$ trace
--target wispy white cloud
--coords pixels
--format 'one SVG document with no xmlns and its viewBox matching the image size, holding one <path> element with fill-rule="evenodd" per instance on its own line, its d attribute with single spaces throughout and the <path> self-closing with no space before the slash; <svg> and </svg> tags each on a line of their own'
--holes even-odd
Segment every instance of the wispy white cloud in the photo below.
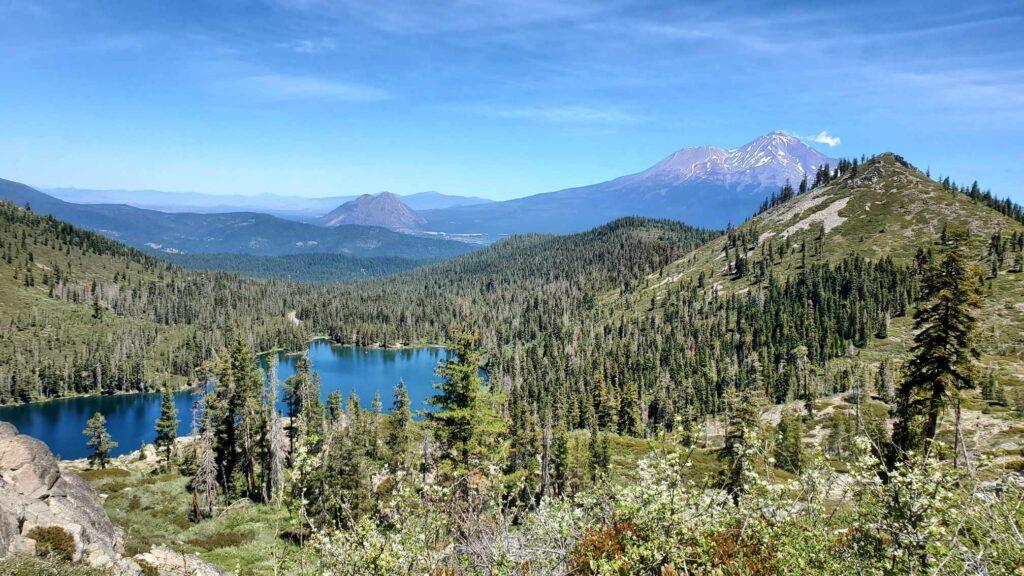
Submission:
<svg viewBox="0 0 1024 576">
<path fill-rule="evenodd" d="M 804 137 L 804 139 L 813 142 L 827 145 L 831 148 L 840 145 L 841 141 L 840 137 L 829 135 L 827 131 L 823 130 L 816 135 Z"/>
<path fill-rule="evenodd" d="M 476 107 L 477 112 L 491 117 L 537 121 L 556 124 L 606 125 L 623 125 L 634 124 L 641 120 L 638 116 L 615 108 L 579 105 L 559 106 L 496 107 L 492 106 Z"/>
<path fill-rule="evenodd" d="M 487 0 L 441 0 L 434 2 L 423 2 L 419 0 L 378 0 L 370 3 L 360 0 L 268 0 L 282 8 L 328 18 L 352 17 L 380 30 L 399 33 L 432 33 L 507 28 L 538 23 L 576 21 L 607 11 L 618 3 L 601 0 L 509 0 L 498 2 Z"/>
<path fill-rule="evenodd" d="M 49 14 L 49 9 L 41 2 L 29 0 L 2 0 L 0 3 L 0 14 L 7 15 L 32 16 L 45 16 Z"/>
<path fill-rule="evenodd" d="M 318 54 L 335 50 L 338 47 L 336 41 L 331 38 L 325 37 L 317 39 L 302 39 L 279 44 L 279 46 L 297 53 L 306 54 Z"/>
<path fill-rule="evenodd" d="M 318 77 L 277 74 L 263 74 L 239 78 L 227 82 L 229 87 L 256 98 L 275 101 L 314 100 L 330 100 L 356 102 L 371 102 L 389 99 L 393 96 L 385 90 L 376 87 L 353 83 L 342 82 Z"/>
</svg>

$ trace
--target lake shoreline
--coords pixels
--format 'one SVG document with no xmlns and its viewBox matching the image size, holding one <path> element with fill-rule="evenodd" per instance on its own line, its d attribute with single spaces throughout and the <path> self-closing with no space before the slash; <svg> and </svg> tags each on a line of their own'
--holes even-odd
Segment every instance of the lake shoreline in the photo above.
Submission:
<svg viewBox="0 0 1024 576">
<path fill-rule="evenodd" d="M 0 407 L 0 420 L 8 421 L 24 433 L 44 441 L 54 453 L 71 461 L 85 455 L 82 431 L 93 414 L 98 412 L 106 416 L 108 430 L 119 445 L 115 456 L 137 450 L 141 440 L 151 444 L 155 435 L 154 424 L 160 413 L 160 393 L 152 390 L 144 392 L 123 392 L 115 394 L 82 394 Z M 438 379 L 436 368 L 447 356 L 445 346 L 420 346 L 399 348 L 367 347 L 338 344 L 326 338 L 310 339 L 308 353 L 314 372 L 319 374 L 323 399 L 333 391 L 347 396 L 354 392 L 367 410 L 373 397 L 379 395 L 384 406 L 391 406 L 394 400 L 394 390 L 399 381 L 404 381 L 415 409 L 424 409 Z M 202 388 L 191 386 L 176 391 L 173 396 L 179 419 L 179 435 L 189 434 L 196 399 Z M 274 357 L 266 352 L 256 359 L 265 376 L 271 357 L 278 359 L 276 376 L 283 383 L 296 372 L 302 352 L 279 350 Z M 279 398 L 279 410 L 284 408 L 283 399 Z"/>
<path fill-rule="evenodd" d="M 116 391 L 112 393 L 78 393 L 17 403 L 5 404 L 0 404 L 0 409 L 7 408 L 28 406 L 75 399 L 135 395 L 162 394 L 162 388 L 145 391 L 141 390 L 129 391 Z M 346 343 L 331 339 L 329 336 L 320 335 L 309 338 L 307 346 L 318 341 L 327 341 L 331 346 L 361 348 L 390 351 L 424 349 L 445 349 L 445 345 L 432 343 L 422 344 L 396 344 L 385 346 L 381 343 L 367 344 Z M 277 354 L 285 356 L 299 356 L 306 352 L 282 347 L 277 347 L 264 351 L 259 351 L 254 354 L 258 359 L 271 354 Z M 198 384 L 184 385 L 172 386 L 172 393 L 193 391 L 199 388 Z M 171 376 L 175 378 L 185 378 L 178 376 Z"/>
</svg>

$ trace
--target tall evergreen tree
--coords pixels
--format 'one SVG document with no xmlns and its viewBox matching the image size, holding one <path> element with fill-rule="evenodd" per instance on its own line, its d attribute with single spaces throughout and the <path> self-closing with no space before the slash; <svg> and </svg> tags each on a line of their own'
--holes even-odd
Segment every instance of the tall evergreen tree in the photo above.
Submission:
<svg viewBox="0 0 1024 576">
<path fill-rule="evenodd" d="M 619 404 L 618 427 L 621 434 L 632 436 L 639 436 L 643 430 L 640 404 L 639 391 L 636 382 L 631 380 L 627 384 L 623 390 Z"/>
<path fill-rule="evenodd" d="M 156 438 L 154 442 L 155 447 L 158 452 L 163 451 L 164 466 L 170 465 L 172 453 L 177 435 L 178 421 L 177 411 L 169 385 L 162 393 L 161 400 L 160 415 L 156 422 Z"/>
<path fill-rule="evenodd" d="M 97 412 L 87 421 L 87 425 L 83 432 L 84 435 L 88 436 L 87 445 L 92 451 L 88 459 L 91 467 L 97 467 L 104 470 L 110 462 L 111 458 L 111 451 L 118 446 L 118 443 L 113 441 L 106 428 L 106 419 L 101 413 Z"/>
<path fill-rule="evenodd" d="M 436 387 L 438 391 L 430 400 L 431 405 L 439 410 L 426 413 L 434 434 L 442 450 L 437 459 L 441 463 L 447 463 L 452 469 L 448 471 L 458 477 L 482 464 L 490 456 L 497 456 L 487 452 L 505 434 L 500 419 L 495 415 L 493 394 L 485 388 L 480 374 L 481 358 L 476 331 L 459 329 L 455 332 L 448 358 L 442 361 L 437 371 L 442 380 Z"/>
<path fill-rule="evenodd" d="M 569 484 L 570 474 L 569 469 L 570 465 L 569 458 L 569 441 L 568 434 L 564 431 L 559 431 L 554 435 L 551 459 L 552 477 L 552 487 L 555 495 L 567 495 L 570 489 Z"/>
<path fill-rule="evenodd" d="M 901 386 L 894 440 L 895 448 L 904 453 L 913 447 L 916 435 L 927 445 L 935 438 L 941 416 L 947 405 L 959 398 L 960 391 L 975 387 L 975 361 L 979 355 L 975 347 L 976 310 L 980 303 L 981 284 L 979 271 L 970 261 L 967 253 L 968 231 L 961 225 L 947 225 L 944 230 L 941 260 L 927 266 L 922 284 L 925 300 L 914 314 L 916 334 L 911 359 L 907 364 L 907 375 Z"/>
<path fill-rule="evenodd" d="M 205 410 L 209 412 L 207 421 L 212 430 L 212 445 L 218 470 L 218 481 L 227 495 L 236 490 L 239 495 L 258 501 L 265 496 L 265 471 L 260 464 L 265 463 L 269 425 L 268 414 L 264 403 L 263 380 L 247 340 L 238 335 L 220 354 L 213 371 L 213 387 L 206 395 Z"/>
<path fill-rule="evenodd" d="M 740 496 L 746 491 L 748 473 L 753 463 L 752 452 L 756 446 L 760 431 L 761 391 L 752 389 L 746 391 L 732 402 L 732 406 L 727 416 L 725 444 L 718 454 L 725 465 L 723 484 L 726 490 L 730 493 L 735 504 L 739 505 Z"/>
<path fill-rule="evenodd" d="M 777 427 L 777 435 L 774 454 L 776 464 L 779 468 L 797 474 L 803 470 L 805 457 L 803 447 L 803 421 L 800 415 L 787 410 L 783 412 Z"/>
<path fill-rule="evenodd" d="M 400 379 L 394 390 L 394 398 L 391 410 L 387 417 L 387 433 L 386 444 L 388 460 L 395 468 L 404 468 L 407 462 L 409 450 L 412 443 L 412 417 L 408 391 L 403 381 Z"/>
<path fill-rule="evenodd" d="M 592 430 L 589 435 L 588 442 L 589 469 L 591 482 L 597 482 L 602 479 L 607 477 L 610 471 L 611 460 L 610 443 L 607 433 L 604 433 L 597 430 Z"/>
<path fill-rule="evenodd" d="M 328 393 L 326 407 L 328 421 L 332 424 L 336 423 L 341 420 L 344 411 L 343 406 L 343 402 L 341 394 L 339 390 L 334 390 Z"/>
</svg>

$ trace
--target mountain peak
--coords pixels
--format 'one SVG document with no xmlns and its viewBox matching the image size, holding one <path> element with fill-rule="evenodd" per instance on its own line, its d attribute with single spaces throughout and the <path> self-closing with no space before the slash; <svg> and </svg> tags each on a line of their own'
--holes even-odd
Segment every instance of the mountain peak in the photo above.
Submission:
<svg viewBox="0 0 1024 576">
<path fill-rule="evenodd" d="M 365 194 L 358 197 L 339 206 L 319 219 L 319 223 L 326 226 L 353 225 L 379 226 L 396 230 L 404 230 L 416 228 L 423 224 L 424 220 L 410 208 L 396 195 L 390 192 L 384 191 L 375 195 Z"/>
<path fill-rule="evenodd" d="M 823 164 L 835 165 L 836 161 L 822 154 L 795 136 L 779 131 L 775 131 L 758 137 L 738 148 L 724 149 L 713 146 L 688 147 L 677 151 L 646 171 L 625 178 L 665 182 L 666 186 L 696 181 L 714 182 L 742 189 L 752 189 L 758 191 L 783 185 L 786 181 L 797 182 L 805 175 L 811 175 Z"/>
</svg>

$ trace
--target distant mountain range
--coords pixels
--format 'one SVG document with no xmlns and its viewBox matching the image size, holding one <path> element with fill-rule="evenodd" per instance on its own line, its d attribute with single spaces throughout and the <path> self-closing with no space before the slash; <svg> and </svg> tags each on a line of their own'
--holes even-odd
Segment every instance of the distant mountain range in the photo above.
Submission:
<svg viewBox="0 0 1024 576">
<path fill-rule="evenodd" d="M 226 195 L 148 190 L 101 190 L 74 188 L 54 188 L 43 191 L 59 199 L 78 204 L 124 204 L 135 207 L 168 212 L 220 213 L 229 212 L 259 212 L 291 219 L 310 220 L 321 216 L 343 203 L 356 199 L 358 195 L 345 195 L 326 197 L 306 197 L 274 194 L 244 195 Z M 443 194 L 435 191 L 427 191 L 399 197 L 413 210 L 439 209 L 494 202 L 484 198 Z"/>
<path fill-rule="evenodd" d="M 388 192 L 383 192 L 376 195 L 363 195 L 339 206 L 324 216 L 318 219 L 317 223 L 326 226 L 336 226 L 345 224 L 375 226 L 380 226 L 394 230 L 411 230 L 421 226 L 427 222 L 414 211 L 397 196 Z"/>
<path fill-rule="evenodd" d="M 486 243 L 510 235 L 534 232 L 569 233 L 588 229 L 628 215 L 678 220 L 697 227 L 722 228 L 731 222 L 737 225 L 754 213 L 765 198 L 787 182 L 796 186 L 803 177 L 812 177 L 820 166 L 838 163 L 793 136 L 774 131 L 737 148 L 727 149 L 711 146 L 682 148 L 646 170 L 604 182 L 499 202 L 427 192 L 405 196 L 385 192 L 375 195 L 308 198 L 267 194 L 256 196 L 229 196 L 151 191 L 104 191 L 73 189 L 54 190 L 55 195 L 81 203 L 71 204 L 48 196 L 47 207 L 60 217 L 138 246 L 165 251 L 271 254 L 326 252 L 368 256 L 398 256 L 422 259 L 421 249 L 436 256 L 450 251 L 440 245 L 402 246 L 396 232 L 426 239 Z M 352 225 L 388 228 L 374 233 L 339 230 Z"/>
<path fill-rule="evenodd" d="M 837 161 L 818 152 L 797 138 L 780 132 L 772 132 L 733 150 L 707 146 L 681 149 L 644 171 L 601 183 L 482 205 L 456 207 L 418 212 L 427 221 L 423 229 L 448 233 L 483 233 L 493 238 L 523 232 L 546 232 L 565 233 L 588 229 L 619 217 L 633 215 L 679 220 L 695 226 L 720 228 L 731 222 L 738 223 L 754 213 L 765 197 L 788 181 L 795 186 L 805 175 L 812 177 L 817 168 L 824 164 L 834 165 Z"/>
<path fill-rule="evenodd" d="M 136 247 L 164 253 L 236 253 L 258 255 L 278 255 L 302 253 L 332 253 L 363 257 L 397 257 L 421 260 L 445 258 L 470 251 L 473 247 L 457 241 L 411 236 L 375 226 L 344 225 L 329 228 L 280 218 L 267 214 L 244 212 L 206 214 L 188 213 L 169 213 L 138 208 L 122 204 L 75 204 L 58 199 L 20 183 L 0 179 L 0 197 L 22 206 L 29 204 L 36 213 L 48 214 Z"/>
</svg>

